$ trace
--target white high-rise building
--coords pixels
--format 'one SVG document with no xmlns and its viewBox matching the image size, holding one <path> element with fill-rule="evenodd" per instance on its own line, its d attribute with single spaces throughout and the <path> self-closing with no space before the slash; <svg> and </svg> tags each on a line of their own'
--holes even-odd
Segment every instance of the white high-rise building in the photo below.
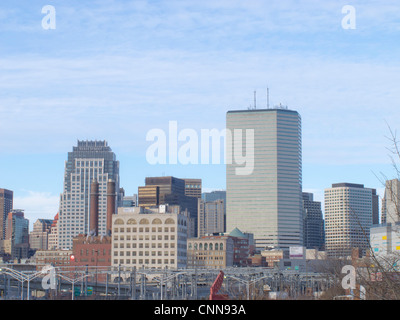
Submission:
<svg viewBox="0 0 400 320">
<path fill-rule="evenodd" d="M 353 248 L 359 248 L 364 255 L 369 246 L 370 230 L 373 224 L 373 216 L 377 213 L 378 209 L 374 206 L 376 194 L 375 189 L 365 188 L 363 184 L 338 183 L 329 188 L 325 189 L 325 245 L 328 255 L 334 257 L 345 257 L 350 256 Z"/>
<path fill-rule="evenodd" d="M 236 227 L 245 232 L 254 234 L 255 246 L 259 248 L 272 247 L 286 249 L 292 246 L 302 245 L 303 241 L 302 196 L 302 153 L 301 130 L 301 118 L 298 112 L 284 108 L 276 108 L 272 109 L 259 109 L 228 111 L 226 121 L 227 132 L 232 135 L 232 145 L 227 144 L 227 149 L 232 154 L 231 163 L 227 159 L 226 176 L 226 208 L 227 230 L 232 230 Z M 248 162 L 253 164 L 253 170 L 248 170 L 243 173 L 237 170 L 247 165 L 241 159 L 240 155 L 246 158 Z"/>
<path fill-rule="evenodd" d="M 90 202 L 91 184 L 93 180 L 97 180 L 99 185 L 98 212 L 98 234 L 102 235 L 106 234 L 107 220 L 106 222 L 107 204 L 107 183 L 109 179 L 115 182 L 116 190 L 119 190 L 119 162 L 106 141 L 78 141 L 78 145 L 73 147 L 73 151 L 68 153 L 68 159 L 65 164 L 64 185 L 64 190 L 60 197 L 60 202 L 58 226 L 58 247 L 61 249 L 72 249 L 72 238 L 81 234 L 89 234 L 90 220 Z M 117 208 L 113 211 L 116 212 Z"/>
</svg>

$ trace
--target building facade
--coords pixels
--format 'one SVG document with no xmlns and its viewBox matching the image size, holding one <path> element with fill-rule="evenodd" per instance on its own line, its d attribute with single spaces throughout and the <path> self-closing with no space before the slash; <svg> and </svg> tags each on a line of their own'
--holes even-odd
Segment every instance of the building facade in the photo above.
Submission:
<svg viewBox="0 0 400 320">
<path fill-rule="evenodd" d="M 8 213 L 6 225 L 6 230 L 5 239 L 10 241 L 11 250 L 10 254 L 12 259 L 23 259 L 28 258 L 29 242 L 29 220 L 25 218 L 23 210 L 15 209 Z"/>
<path fill-rule="evenodd" d="M 301 131 L 301 118 L 298 112 L 281 108 L 269 109 L 228 111 L 226 119 L 227 130 L 233 138 L 231 143 L 227 143 L 227 153 L 228 157 L 226 169 L 226 200 L 227 230 L 232 230 L 237 227 L 244 232 L 254 233 L 255 245 L 261 250 L 268 247 L 283 248 L 287 249 L 291 246 L 302 244 L 303 240 L 302 197 L 302 154 Z M 250 174 L 237 174 L 242 166 L 240 157 L 236 160 L 235 155 L 244 155 L 254 149 L 254 155 L 246 154 L 248 160 L 253 162 L 254 168 Z"/>
<path fill-rule="evenodd" d="M 329 188 L 325 189 L 325 245 L 328 256 L 341 257 L 351 256 L 352 248 L 359 248 L 363 255 L 369 247 L 370 229 L 372 226 L 375 207 L 373 197 L 374 193 L 374 189 L 366 188 L 362 184 L 338 183 Z"/>
<path fill-rule="evenodd" d="M 384 196 L 382 200 L 382 207 L 381 224 L 389 223 L 393 223 L 394 224 L 400 221 L 400 181 L 397 179 L 393 179 L 385 181 L 385 187 Z M 378 223 L 373 223 L 376 224 Z"/>
<path fill-rule="evenodd" d="M 106 141 L 78 141 L 77 146 L 73 147 L 73 151 L 68 153 L 68 159 L 65 164 L 64 185 L 64 190 L 60 197 L 60 202 L 58 226 L 58 247 L 61 249 L 72 249 L 72 239 L 80 234 L 90 234 L 91 193 L 92 183 L 95 179 L 98 183 L 98 210 L 95 210 L 98 217 L 98 234 L 106 235 L 107 231 L 107 207 L 109 199 L 107 192 L 109 180 L 115 183 L 115 190 L 119 190 L 119 162 Z M 114 214 L 117 210 L 118 200 L 123 200 L 117 195 L 118 199 L 114 206 Z"/>
<path fill-rule="evenodd" d="M 186 214 L 181 213 L 179 206 L 161 206 L 157 209 L 133 208 L 118 208 L 118 214 L 113 216 L 112 253 L 112 266 L 117 267 L 120 265 L 133 268 L 147 268 L 162 269 L 166 268 L 170 269 L 185 268 L 186 264 L 187 228 L 187 218 Z"/>
<path fill-rule="evenodd" d="M 51 227 L 53 223 L 53 220 L 45 219 L 38 219 L 33 225 L 33 229 L 31 233 L 29 235 L 29 241 L 30 247 L 31 249 L 42 250 L 47 250 L 48 248 L 48 238 L 51 231 Z"/>
<path fill-rule="evenodd" d="M 192 197 L 199 198 L 201 198 L 202 194 L 202 180 L 200 179 L 183 179 L 185 182 L 185 195 Z"/>
<path fill-rule="evenodd" d="M 35 263 L 37 264 L 37 269 L 41 269 L 42 268 L 46 265 L 51 265 L 55 267 L 69 267 L 71 264 L 71 260 L 72 250 L 37 250 L 34 256 Z"/>
<path fill-rule="evenodd" d="M 59 214 L 57 213 L 53 220 L 48 237 L 48 249 L 51 250 L 56 250 L 58 247 L 58 218 Z"/>
<path fill-rule="evenodd" d="M 5 189 L 0 189 L 0 240 L 5 240 L 6 224 L 8 213 L 12 211 L 13 207 L 13 191 Z"/>
<path fill-rule="evenodd" d="M 137 194 L 135 194 L 131 196 L 123 196 L 122 201 L 122 203 L 121 207 L 137 207 L 138 205 L 138 198 Z"/>
<path fill-rule="evenodd" d="M 400 223 L 386 223 L 388 224 L 374 225 L 370 230 L 370 239 L 372 254 L 377 258 L 381 258 L 380 261 L 384 261 L 393 263 L 400 260 Z"/>
<path fill-rule="evenodd" d="M 226 227 L 226 191 L 224 190 L 213 190 L 215 191 L 207 192 L 203 192 L 201 197 L 204 202 L 212 202 L 218 200 L 222 200 L 224 204 L 224 224 L 223 228 L 224 232 L 227 230 Z"/>
<path fill-rule="evenodd" d="M 302 193 L 303 197 L 304 227 L 303 231 L 304 237 L 304 245 L 306 248 L 322 250 L 324 249 L 325 236 L 323 216 L 321 206 L 321 202 L 314 201 L 313 194 L 304 192 Z"/>
<path fill-rule="evenodd" d="M 198 236 L 200 237 L 212 233 L 225 233 L 225 205 L 224 200 L 206 201 L 202 199 L 198 199 Z"/>
<path fill-rule="evenodd" d="M 72 252 L 73 258 L 71 261 L 71 266 L 82 266 L 103 267 L 107 267 L 111 266 L 111 248 L 112 240 L 110 236 L 91 236 L 79 235 L 73 239 L 73 245 Z"/>
<path fill-rule="evenodd" d="M 223 200 L 226 202 L 226 191 L 224 190 L 214 190 L 216 191 L 207 192 L 203 192 L 202 194 L 202 198 L 204 201 L 208 201 Z"/>
<path fill-rule="evenodd" d="M 197 200 L 199 197 L 199 191 L 201 196 L 201 179 L 181 179 L 170 176 L 165 176 L 163 177 L 147 177 L 145 180 L 145 186 L 138 188 L 139 206 L 146 208 L 156 207 L 160 205 L 180 206 L 184 210 L 188 210 L 189 213 L 190 225 L 191 236 L 195 237 L 197 234 L 197 218 L 198 213 Z"/>
<path fill-rule="evenodd" d="M 188 239 L 187 248 L 187 268 L 221 268 L 232 267 L 234 264 L 234 241 L 233 237 L 223 235 L 219 236 L 206 236 L 199 238 L 192 238 Z"/>
</svg>

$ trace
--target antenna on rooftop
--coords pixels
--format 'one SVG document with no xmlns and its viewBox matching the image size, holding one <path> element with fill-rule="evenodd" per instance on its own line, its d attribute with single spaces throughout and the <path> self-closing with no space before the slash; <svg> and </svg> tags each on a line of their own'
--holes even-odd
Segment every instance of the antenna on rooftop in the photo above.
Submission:
<svg viewBox="0 0 400 320">
<path fill-rule="evenodd" d="M 269 89 L 267 86 L 267 109 L 269 109 Z"/>
<path fill-rule="evenodd" d="M 254 109 L 256 109 L 256 91 L 254 91 Z"/>
</svg>

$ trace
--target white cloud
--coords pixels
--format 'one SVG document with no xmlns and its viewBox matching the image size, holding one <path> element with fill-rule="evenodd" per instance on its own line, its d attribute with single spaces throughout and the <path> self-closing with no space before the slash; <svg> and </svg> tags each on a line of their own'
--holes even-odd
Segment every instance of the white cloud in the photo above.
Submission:
<svg viewBox="0 0 400 320">
<path fill-rule="evenodd" d="M 59 208 L 59 196 L 55 196 L 48 192 L 26 191 L 24 195 L 14 196 L 14 201 L 13 205 L 14 209 L 20 209 L 24 210 L 26 219 L 29 219 L 30 227 L 31 231 L 33 223 L 37 221 L 37 219 L 53 219 L 57 213 Z"/>
</svg>

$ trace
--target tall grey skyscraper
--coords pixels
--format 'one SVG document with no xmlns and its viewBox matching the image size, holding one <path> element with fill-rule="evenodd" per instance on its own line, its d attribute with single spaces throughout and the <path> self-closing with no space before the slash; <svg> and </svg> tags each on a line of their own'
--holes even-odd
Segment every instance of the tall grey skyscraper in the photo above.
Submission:
<svg viewBox="0 0 400 320">
<path fill-rule="evenodd" d="M 238 161 L 227 161 L 226 173 L 227 203 L 227 230 L 232 230 L 236 227 L 244 232 L 253 233 L 256 247 L 260 248 L 271 247 L 286 249 L 291 246 L 297 246 L 303 244 L 302 193 L 302 154 L 301 131 L 301 118 L 298 112 L 284 108 L 274 108 L 272 109 L 259 109 L 228 111 L 227 116 L 227 132 L 233 137 L 231 145 L 227 145 L 227 149 L 234 155 L 244 155 L 253 149 L 245 146 L 254 146 L 254 155 L 248 154 L 246 158 L 253 161 L 253 170 L 248 174 L 239 174 L 237 169 L 244 166 Z M 252 134 L 248 137 L 245 133 L 253 131 L 254 138 L 251 142 Z M 243 135 L 238 134 L 242 131 Z"/>
<path fill-rule="evenodd" d="M 110 179 L 115 182 L 115 190 L 119 190 L 119 162 L 106 141 L 78 141 L 77 146 L 73 147 L 73 151 L 68 153 L 68 159 L 65 165 L 64 184 L 64 188 L 60 198 L 60 204 L 58 226 L 58 245 L 60 249 L 68 249 L 72 248 L 72 238 L 80 234 L 90 234 L 90 205 L 91 187 L 94 180 L 98 182 L 98 235 L 106 234 L 107 222 L 107 184 Z M 116 203 L 114 212 L 117 212 Z"/>
</svg>

